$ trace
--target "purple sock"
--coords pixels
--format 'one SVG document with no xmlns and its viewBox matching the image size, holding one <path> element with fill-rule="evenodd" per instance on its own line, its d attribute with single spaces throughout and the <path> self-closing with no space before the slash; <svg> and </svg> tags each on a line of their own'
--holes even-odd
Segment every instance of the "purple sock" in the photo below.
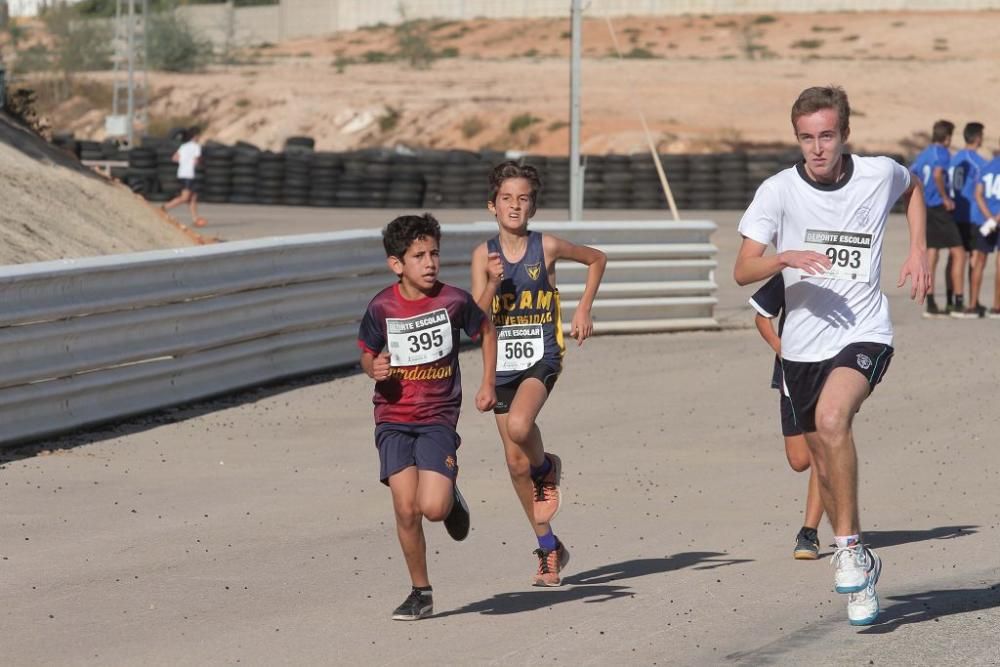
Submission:
<svg viewBox="0 0 1000 667">
<path fill-rule="evenodd" d="M 552 551 L 556 549 L 557 545 L 557 538 L 552 532 L 550 528 L 545 535 L 537 536 L 538 546 L 545 551 Z"/>
<path fill-rule="evenodd" d="M 543 463 L 538 467 L 530 466 L 530 476 L 534 479 L 538 479 L 544 477 L 551 470 L 552 464 L 548 456 L 544 456 Z"/>
</svg>

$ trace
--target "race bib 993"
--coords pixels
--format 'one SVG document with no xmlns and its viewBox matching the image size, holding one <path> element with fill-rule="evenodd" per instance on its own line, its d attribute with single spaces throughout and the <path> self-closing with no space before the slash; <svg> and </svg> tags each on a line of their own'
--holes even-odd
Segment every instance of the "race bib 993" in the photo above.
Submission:
<svg viewBox="0 0 1000 667">
<path fill-rule="evenodd" d="M 870 281 L 873 235 L 864 233 L 849 232 L 807 229 L 805 239 L 806 249 L 824 253 L 831 260 L 831 267 L 825 274 L 815 275 L 803 273 L 802 278 L 826 278 L 866 283 Z"/>
</svg>

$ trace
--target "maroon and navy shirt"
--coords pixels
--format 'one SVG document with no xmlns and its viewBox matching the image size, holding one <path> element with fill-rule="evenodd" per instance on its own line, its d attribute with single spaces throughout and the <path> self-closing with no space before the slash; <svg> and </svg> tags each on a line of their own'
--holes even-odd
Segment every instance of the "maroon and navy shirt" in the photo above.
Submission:
<svg viewBox="0 0 1000 667">
<path fill-rule="evenodd" d="M 467 291 L 438 282 L 429 295 L 417 300 L 407 300 L 400 293 L 398 283 L 384 289 L 371 300 L 360 325 L 358 344 L 361 350 L 376 356 L 385 349 L 392 355 L 390 379 L 376 383 L 373 399 L 376 424 L 388 423 L 407 424 L 441 424 L 456 428 L 462 401 L 461 381 L 458 357 L 461 330 L 476 341 L 486 316 Z"/>
</svg>

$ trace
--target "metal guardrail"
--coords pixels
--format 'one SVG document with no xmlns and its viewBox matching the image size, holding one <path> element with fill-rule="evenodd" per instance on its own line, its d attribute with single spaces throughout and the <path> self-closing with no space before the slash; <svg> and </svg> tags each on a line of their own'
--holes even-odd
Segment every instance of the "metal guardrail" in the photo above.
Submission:
<svg viewBox="0 0 1000 667">
<path fill-rule="evenodd" d="M 106 257 L 37 263 L 0 268 L 0 381 L 0 445 L 31 440 L 283 378 L 357 363 L 357 326 L 370 298 L 391 281 L 377 229 L 276 238 Z M 596 334 L 715 328 L 715 248 L 708 239 L 717 226 L 708 220 L 683 222 L 533 223 L 531 228 L 602 248 L 610 260 L 593 312 Z M 495 222 L 443 226 L 441 279 L 468 288 L 468 259 L 473 247 L 495 233 Z M 565 321 L 569 323 L 583 289 L 585 266 L 559 263 L 557 267 Z"/>
</svg>

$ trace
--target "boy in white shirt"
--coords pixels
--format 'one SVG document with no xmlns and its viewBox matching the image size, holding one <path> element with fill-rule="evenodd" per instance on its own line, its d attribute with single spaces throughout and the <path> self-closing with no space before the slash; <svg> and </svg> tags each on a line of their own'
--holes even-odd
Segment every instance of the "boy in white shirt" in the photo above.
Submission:
<svg viewBox="0 0 1000 667">
<path fill-rule="evenodd" d="M 201 160 L 202 149 L 199 142 L 200 128 L 196 126 L 189 128 L 186 134 L 186 140 L 172 156 L 172 161 L 178 164 L 177 177 L 183 187 L 180 194 L 162 207 L 165 212 L 181 204 L 188 203 L 194 225 L 200 227 L 206 224 L 205 220 L 199 217 L 197 211 L 198 186 L 196 173 L 196 169 Z"/>
<path fill-rule="evenodd" d="M 842 152 L 849 135 L 850 109 L 845 91 L 838 87 L 812 87 L 802 92 L 792 108 L 791 120 L 804 160 L 764 181 L 738 226 L 743 239 L 734 268 L 734 279 L 742 285 L 768 279 L 780 271 L 784 279 L 786 318 L 781 338 L 784 391 L 791 401 L 794 418 L 804 432 L 820 482 L 820 493 L 835 534 L 835 591 L 848 595 L 848 617 L 851 625 L 869 625 L 878 618 L 879 606 L 875 587 L 882 566 L 879 557 L 861 542 L 857 492 L 857 455 L 852 431 L 853 417 L 882 378 L 892 355 L 893 331 L 886 298 L 880 288 L 881 252 L 888 213 L 900 195 L 908 194 L 909 253 L 900 273 L 899 286 L 912 277 L 911 297 L 923 300 L 930 287 L 925 238 L 926 212 L 920 184 L 906 168 L 885 157 L 858 157 Z M 769 243 L 775 246 L 776 254 L 764 256 Z"/>
</svg>

